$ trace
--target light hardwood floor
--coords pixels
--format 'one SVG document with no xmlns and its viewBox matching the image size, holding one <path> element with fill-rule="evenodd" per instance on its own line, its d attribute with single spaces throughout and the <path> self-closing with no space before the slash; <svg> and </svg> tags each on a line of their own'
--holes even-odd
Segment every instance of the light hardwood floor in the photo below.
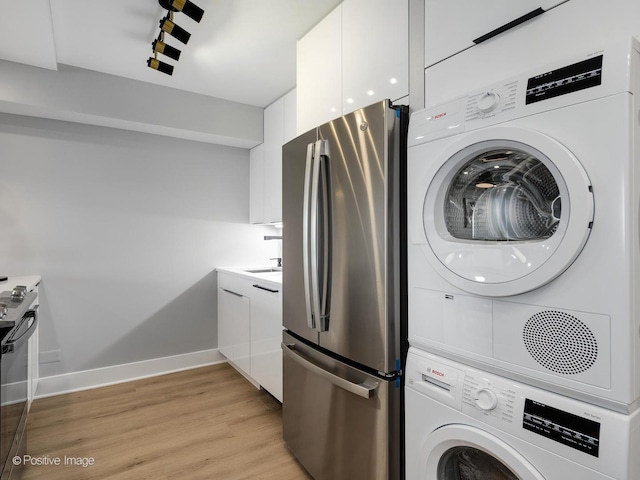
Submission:
<svg viewBox="0 0 640 480">
<path fill-rule="evenodd" d="M 259 391 L 226 363 L 92 390 L 35 400 L 29 413 L 27 453 L 35 459 L 60 459 L 61 465 L 28 465 L 23 476 L 24 480 L 41 479 L 56 480 L 126 479 L 135 480 L 242 480 L 246 479 L 275 480 L 306 480 L 311 479 L 288 451 L 282 440 L 281 405 L 264 391 Z M 94 459 L 94 466 L 64 465 L 65 457 Z"/>
</svg>

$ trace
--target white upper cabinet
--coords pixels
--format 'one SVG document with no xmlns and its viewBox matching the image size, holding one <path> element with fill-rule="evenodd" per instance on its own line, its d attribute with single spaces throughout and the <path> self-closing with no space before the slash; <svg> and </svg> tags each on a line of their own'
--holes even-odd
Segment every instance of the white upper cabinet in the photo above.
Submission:
<svg viewBox="0 0 640 480">
<path fill-rule="evenodd" d="M 250 223 L 264 223 L 264 186 L 265 182 L 264 173 L 264 142 L 250 150 Z"/>
<path fill-rule="evenodd" d="M 408 95 L 409 88 L 408 76 L 409 72 L 408 53 L 408 0 L 345 0 L 342 5 L 342 113 L 345 114 L 387 98 L 393 101 Z"/>
<path fill-rule="evenodd" d="M 270 224 L 282 222 L 282 145 L 296 136 L 296 90 L 294 89 L 264 109 L 264 142 L 250 150 L 250 222 L 256 224 Z"/>
<path fill-rule="evenodd" d="M 282 221 L 282 147 L 284 141 L 284 99 L 280 98 L 264 110 L 264 223 L 274 223 Z"/>
<path fill-rule="evenodd" d="M 300 134 L 342 115 L 341 107 L 342 99 L 342 5 L 339 5 L 309 32 L 297 42 L 297 133 Z"/>
<path fill-rule="evenodd" d="M 409 91 L 408 80 L 409 71 L 408 0 L 345 0 L 297 43 L 297 134 L 302 134 L 311 129 L 343 115 L 386 98 L 397 100 L 407 96 Z"/>
<path fill-rule="evenodd" d="M 477 40 L 503 26 L 528 14 L 534 15 L 540 9 L 544 11 L 566 1 L 564 0 L 462 0 L 455 1 L 447 0 L 425 0 L 425 68 L 474 45 Z"/>
</svg>

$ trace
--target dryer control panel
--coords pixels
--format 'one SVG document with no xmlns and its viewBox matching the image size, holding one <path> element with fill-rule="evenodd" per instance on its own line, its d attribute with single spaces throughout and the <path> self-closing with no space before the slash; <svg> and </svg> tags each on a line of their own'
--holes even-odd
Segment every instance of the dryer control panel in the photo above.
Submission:
<svg viewBox="0 0 640 480">
<path fill-rule="evenodd" d="M 565 58 L 489 85 L 461 96 L 413 113 L 410 121 L 408 139 L 409 147 L 464 132 L 540 113 L 621 93 L 634 91 L 633 78 L 630 74 L 629 62 L 637 66 L 640 47 L 636 39 L 622 38 L 600 49 L 592 50 Z"/>
</svg>

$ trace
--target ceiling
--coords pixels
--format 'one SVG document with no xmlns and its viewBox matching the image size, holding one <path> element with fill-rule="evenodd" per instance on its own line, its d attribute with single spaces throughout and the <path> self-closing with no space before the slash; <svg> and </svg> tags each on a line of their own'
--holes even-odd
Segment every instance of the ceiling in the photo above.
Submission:
<svg viewBox="0 0 640 480">
<path fill-rule="evenodd" d="M 156 0 L 30 0 L 3 3 L 3 27 L 0 31 L 0 59 L 55 70 L 59 64 L 64 64 L 256 106 L 265 107 L 296 86 L 296 42 L 342 0 L 192 0 L 206 12 L 199 24 L 181 13 L 175 13 L 174 22 L 192 34 L 187 46 L 165 34 L 165 42 L 181 50 L 180 62 L 176 62 L 160 55 L 159 59 L 176 66 L 172 77 L 146 67 L 147 59 L 152 56 L 151 43 L 158 36 L 160 19 L 167 13 Z"/>
</svg>

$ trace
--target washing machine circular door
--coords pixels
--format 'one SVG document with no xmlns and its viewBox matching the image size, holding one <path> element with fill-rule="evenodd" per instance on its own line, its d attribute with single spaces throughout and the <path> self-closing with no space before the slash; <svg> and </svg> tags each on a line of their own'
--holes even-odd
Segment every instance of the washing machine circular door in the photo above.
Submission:
<svg viewBox="0 0 640 480">
<path fill-rule="evenodd" d="M 583 167 L 570 151 L 557 141 L 539 132 L 511 127 L 492 127 L 466 134 L 442 151 L 438 157 L 440 167 L 428 182 L 423 208 L 423 226 L 427 241 L 423 248 L 431 264 L 449 283 L 474 294 L 499 297 L 520 294 L 542 286 L 560 275 L 578 256 L 589 236 L 594 214 L 594 202 L 589 179 Z"/>
<path fill-rule="evenodd" d="M 467 425 L 451 424 L 439 428 L 428 436 L 423 446 L 419 479 L 414 480 L 546 480 L 539 472 L 522 454 L 500 439 L 482 430 Z"/>
</svg>

